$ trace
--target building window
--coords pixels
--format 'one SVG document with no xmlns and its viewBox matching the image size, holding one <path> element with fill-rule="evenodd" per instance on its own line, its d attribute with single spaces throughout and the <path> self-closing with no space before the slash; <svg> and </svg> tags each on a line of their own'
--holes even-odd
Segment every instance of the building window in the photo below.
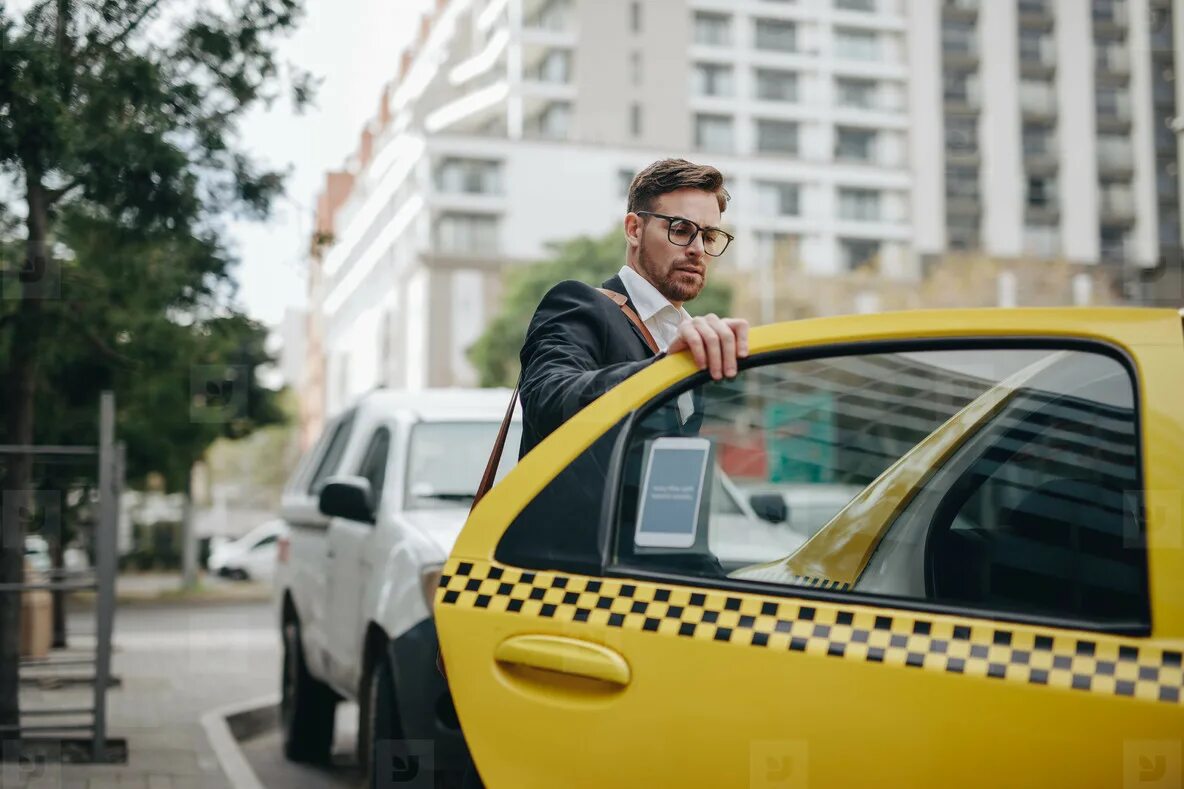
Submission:
<svg viewBox="0 0 1184 789">
<path fill-rule="evenodd" d="M 1027 182 L 1027 206 L 1033 208 L 1048 208 L 1053 206 L 1055 202 L 1055 182 L 1052 178 L 1036 177 L 1028 177 Z"/>
<path fill-rule="evenodd" d="M 841 260 L 845 268 L 849 271 L 854 271 L 861 268 L 874 265 L 880 253 L 880 242 L 866 239 L 841 239 L 839 243 Z"/>
<path fill-rule="evenodd" d="M 970 72 L 962 71 L 946 71 L 943 77 L 943 100 L 948 103 L 972 106 L 976 103 L 976 92 L 974 75 Z"/>
<path fill-rule="evenodd" d="M 634 138 L 639 138 L 642 134 L 642 108 L 640 104 L 634 102 L 630 109 L 630 127 L 631 133 Z"/>
<path fill-rule="evenodd" d="M 799 200 L 800 196 L 800 189 L 798 184 L 785 182 L 763 181 L 757 181 L 756 186 L 758 209 L 761 215 L 768 216 L 798 216 L 800 212 Z"/>
<path fill-rule="evenodd" d="M 757 69 L 755 73 L 756 79 L 756 97 L 761 100 L 793 102 L 797 102 L 797 75 L 793 72 L 768 69 Z"/>
<path fill-rule="evenodd" d="M 566 139 L 569 135 L 571 111 L 571 105 L 567 102 L 549 102 L 540 112 L 528 121 L 527 130 L 529 134 L 546 139 Z"/>
<path fill-rule="evenodd" d="M 793 22 L 771 19 L 756 19 L 755 24 L 755 45 L 757 49 L 787 52 L 796 52 L 796 26 Z"/>
<path fill-rule="evenodd" d="M 1052 154 L 1052 137 L 1053 131 L 1050 125 L 1025 123 L 1022 132 L 1023 151 L 1025 156 L 1046 156 Z"/>
<path fill-rule="evenodd" d="M 642 5 L 640 0 L 632 0 L 630 13 L 631 23 L 631 28 L 634 33 L 638 33 L 642 32 Z"/>
<path fill-rule="evenodd" d="M 571 78 L 572 53 L 565 49 L 551 49 L 532 66 L 526 69 L 525 76 L 528 80 L 554 84 L 567 84 Z"/>
<path fill-rule="evenodd" d="M 715 64 L 697 63 L 692 73 L 693 87 L 693 94 L 701 96 L 725 97 L 733 95 L 733 68 L 730 66 Z"/>
<path fill-rule="evenodd" d="M 731 16 L 724 14 L 697 12 L 694 19 L 694 43 L 712 46 L 728 46 L 731 42 Z"/>
<path fill-rule="evenodd" d="M 453 254 L 496 254 L 499 249 L 498 228 L 498 218 L 492 215 L 457 213 L 443 213 L 437 221 L 435 228 L 435 244 L 437 252 Z"/>
<path fill-rule="evenodd" d="M 947 115 L 945 119 L 945 139 L 947 150 L 951 153 L 964 153 L 976 151 L 978 145 L 978 121 L 976 116 L 966 115 Z"/>
<path fill-rule="evenodd" d="M 1129 115 L 1129 99 L 1125 91 L 1116 88 L 1101 86 L 1095 90 L 1097 113 L 1100 118 L 1113 119 L 1127 119 Z"/>
<path fill-rule="evenodd" d="M 946 172 L 945 190 L 948 197 L 956 198 L 960 197 L 964 198 L 977 199 L 979 190 L 978 181 L 978 171 L 974 167 L 958 165 L 947 165 Z"/>
<path fill-rule="evenodd" d="M 877 84 L 872 80 L 841 78 L 836 83 L 837 102 L 839 106 L 863 109 L 875 109 Z"/>
<path fill-rule="evenodd" d="M 970 55 L 976 52 L 976 28 L 973 22 L 967 22 L 960 20 L 944 19 L 942 23 L 942 39 L 943 51 L 952 54 Z"/>
<path fill-rule="evenodd" d="M 633 51 L 630 56 L 630 74 L 631 82 L 635 85 L 641 85 L 643 81 L 642 54 L 637 51 Z"/>
<path fill-rule="evenodd" d="M 623 199 L 627 199 L 635 174 L 632 169 L 621 168 L 617 172 L 617 196 Z"/>
<path fill-rule="evenodd" d="M 532 29 L 541 29 L 557 31 L 567 30 L 568 26 L 568 21 L 571 10 L 571 0 L 547 0 L 540 5 L 536 11 L 523 20 L 524 27 Z"/>
<path fill-rule="evenodd" d="M 874 61 L 880 58 L 878 37 L 874 32 L 842 28 L 837 28 L 835 32 L 835 53 L 837 57 L 845 59 L 867 61 Z"/>
<path fill-rule="evenodd" d="M 849 10 L 867 12 L 873 12 L 876 10 L 875 5 L 875 0 L 835 0 L 835 8 L 841 10 Z"/>
<path fill-rule="evenodd" d="M 798 124 L 793 122 L 769 120 L 756 120 L 757 139 L 756 146 L 758 152 L 796 155 L 798 151 Z"/>
<path fill-rule="evenodd" d="M 733 119 L 729 116 L 698 114 L 695 118 L 695 143 L 697 148 L 706 151 L 721 153 L 730 153 L 734 151 L 733 126 Z"/>
<path fill-rule="evenodd" d="M 839 217 L 845 220 L 871 222 L 881 220 L 880 194 L 877 190 L 849 188 L 839 188 Z"/>
<path fill-rule="evenodd" d="M 873 162 L 875 155 L 876 132 L 872 130 L 844 127 L 838 127 L 836 134 L 836 150 L 835 155 L 837 159 L 848 161 Z"/>
<path fill-rule="evenodd" d="M 435 170 L 435 182 L 437 190 L 443 193 L 497 194 L 502 193 L 502 167 L 499 161 L 450 157 L 441 160 Z"/>
</svg>

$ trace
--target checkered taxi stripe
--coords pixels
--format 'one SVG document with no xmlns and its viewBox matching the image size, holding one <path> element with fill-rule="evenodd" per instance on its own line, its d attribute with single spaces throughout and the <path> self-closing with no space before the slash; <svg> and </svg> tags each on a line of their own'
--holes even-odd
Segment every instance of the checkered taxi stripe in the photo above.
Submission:
<svg viewBox="0 0 1184 789">
<path fill-rule="evenodd" d="M 660 585 L 621 579 L 597 579 L 548 571 L 528 571 L 481 562 L 450 560 L 444 570 L 435 601 L 440 604 L 655 633 L 659 636 L 687 638 L 940 671 L 1178 704 L 1184 695 L 1184 669 L 1181 651 L 1163 650 L 1120 639 L 1092 640 L 1057 634 L 1043 635 L 1011 629 L 1002 624 L 955 625 L 897 612 L 889 616 L 830 604 Z"/>
</svg>

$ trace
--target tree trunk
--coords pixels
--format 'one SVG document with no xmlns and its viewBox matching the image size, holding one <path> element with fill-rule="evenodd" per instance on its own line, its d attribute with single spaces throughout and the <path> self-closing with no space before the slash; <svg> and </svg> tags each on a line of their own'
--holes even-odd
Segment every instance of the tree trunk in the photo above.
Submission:
<svg viewBox="0 0 1184 789">
<path fill-rule="evenodd" d="M 26 172 L 28 214 L 26 220 L 28 234 L 25 265 L 19 274 L 20 299 L 14 317 L 8 381 L 11 392 L 7 429 L 8 443 L 24 446 L 32 445 L 34 437 L 35 386 L 42 282 L 49 266 L 48 243 L 49 220 L 47 196 L 39 174 Z M 32 509 L 32 454 L 18 453 L 8 456 L 4 488 L 3 516 L 0 520 L 0 583 L 20 583 L 22 579 L 24 534 L 20 514 Z M 0 727 L 14 727 L 20 724 L 19 692 L 19 648 L 21 624 L 20 594 L 0 591 Z M 17 733 L 0 729 L 0 739 L 17 739 Z M 15 287 L 10 280 L 5 287 Z"/>
</svg>

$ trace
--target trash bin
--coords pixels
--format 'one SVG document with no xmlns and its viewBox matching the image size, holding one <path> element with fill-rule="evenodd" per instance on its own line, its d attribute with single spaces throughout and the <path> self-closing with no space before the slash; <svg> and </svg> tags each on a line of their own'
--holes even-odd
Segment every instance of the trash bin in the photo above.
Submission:
<svg viewBox="0 0 1184 789">
<path fill-rule="evenodd" d="M 22 606 L 20 652 L 22 658 L 44 658 L 48 656 L 52 643 L 52 593 L 46 590 L 26 590 L 21 593 Z M 37 572 L 26 562 L 24 575 L 26 584 L 45 583 L 47 578 L 41 573 Z"/>
</svg>

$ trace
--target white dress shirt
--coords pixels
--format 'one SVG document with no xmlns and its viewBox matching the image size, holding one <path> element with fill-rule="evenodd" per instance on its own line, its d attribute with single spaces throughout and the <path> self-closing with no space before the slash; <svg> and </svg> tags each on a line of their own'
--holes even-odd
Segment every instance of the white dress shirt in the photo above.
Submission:
<svg viewBox="0 0 1184 789">
<path fill-rule="evenodd" d="M 639 317 L 653 336 L 661 351 L 666 351 L 678 335 L 678 327 L 683 321 L 692 319 L 685 309 L 675 307 L 647 280 L 633 269 L 627 265 L 622 267 L 618 274 Z M 694 412 L 692 396 L 689 392 L 678 395 L 678 405 L 681 419 L 684 424 Z"/>
</svg>

